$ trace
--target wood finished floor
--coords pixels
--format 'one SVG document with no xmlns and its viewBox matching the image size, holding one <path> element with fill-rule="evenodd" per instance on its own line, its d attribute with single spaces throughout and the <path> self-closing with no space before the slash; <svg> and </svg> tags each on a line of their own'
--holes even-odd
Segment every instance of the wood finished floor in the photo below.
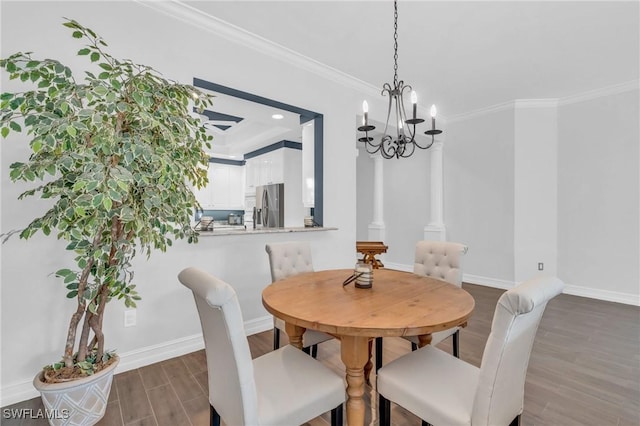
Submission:
<svg viewBox="0 0 640 426">
<path fill-rule="evenodd" d="M 525 389 L 523 425 L 557 425 L 640 426 L 640 308 L 631 306 L 566 295 L 561 295 L 548 304 L 537 334 L 529 365 Z M 192 426 L 208 425 L 209 411 L 207 396 L 207 370 L 204 350 L 116 375 L 105 417 L 97 424 L 103 426 Z M 460 340 L 461 359 L 479 367 L 497 300 L 503 290 L 464 284 L 464 288 L 472 294 L 476 302 L 476 308 L 467 328 L 462 330 Z M 336 340 L 320 344 L 318 359 L 337 372 L 345 373 L 339 357 L 339 346 Z M 386 338 L 384 342 L 384 363 L 388 362 L 411 350 L 407 341 L 397 338 Z M 248 337 L 252 356 L 257 357 L 271 350 L 272 335 L 270 331 Z M 377 425 L 377 396 L 374 388 L 366 386 L 367 424 Z M 400 426 L 420 424 L 420 420 L 400 407 L 392 408 L 392 424 Z M 2 425 L 46 425 L 46 420 L 2 419 Z M 43 408 L 40 399 L 36 398 L 6 408 Z M 309 422 L 309 426 L 323 426 L 330 423 L 326 414 Z M 450 338 L 438 346 L 450 352 Z"/>
</svg>

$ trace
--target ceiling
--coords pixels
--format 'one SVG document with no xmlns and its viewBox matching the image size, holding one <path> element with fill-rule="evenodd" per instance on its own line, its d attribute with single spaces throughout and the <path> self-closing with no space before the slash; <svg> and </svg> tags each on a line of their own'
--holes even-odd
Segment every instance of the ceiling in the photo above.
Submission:
<svg viewBox="0 0 640 426">
<path fill-rule="evenodd" d="M 414 87 L 422 105 L 437 104 L 440 113 L 451 116 L 518 99 L 560 98 L 639 79 L 640 1 L 419 1 L 403 0 L 398 3 L 399 78 Z M 378 87 L 393 80 L 393 2 L 389 1 L 197 1 L 184 3 Z"/>
<path fill-rule="evenodd" d="M 298 114 L 231 96 L 198 88 L 214 96 L 213 103 L 200 117 L 208 131 L 214 138 L 211 154 L 217 157 L 242 160 L 245 154 L 265 146 L 284 140 L 301 142 L 302 131 Z M 273 118 L 273 114 L 279 114 L 283 117 L 279 119 Z"/>
</svg>

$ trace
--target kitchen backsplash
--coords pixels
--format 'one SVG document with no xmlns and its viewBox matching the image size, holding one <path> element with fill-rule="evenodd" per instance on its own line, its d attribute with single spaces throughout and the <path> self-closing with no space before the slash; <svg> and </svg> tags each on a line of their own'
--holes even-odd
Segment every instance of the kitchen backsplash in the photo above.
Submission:
<svg viewBox="0 0 640 426">
<path fill-rule="evenodd" d="M 242 217 L 245 213 L 244 210 L 210 210 L 206 209 L 204 210 L 196 210 L 194 214 L 194 218 L 195 222 L 199 221 L 201 216 L 206 216 L 213 217 L 213 221 L 228 221 L 229 214 L 242 215 Z"/>
</svg>

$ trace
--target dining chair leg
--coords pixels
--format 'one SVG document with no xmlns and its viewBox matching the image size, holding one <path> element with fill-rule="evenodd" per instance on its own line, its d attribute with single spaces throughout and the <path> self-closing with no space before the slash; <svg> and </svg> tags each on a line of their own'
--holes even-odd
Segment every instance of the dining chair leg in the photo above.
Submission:
<svg viewBox="0 0 640 426">
<path fill-rule="evenodd" d="M 383 338 L 378 336 L 375 340 L 375 368 L 376 372 L 382 367 L 383 363 Z"/>
<path fill-rule="evenodd" d="M 421 425 L 424 426 L 434 426 L 429 423 L 423 420 L 422 421 Z"/>
<path fill-rule="evenodd" d="M 318 346 L 317 344 L 313 344 L 311 348 L 311 356 L 315 359 L 317 358 L 318 350 Z"/>
<path fill-rule="evenodd" d="M 416 351 L 418 349 L 418 345 L 417 344 L 412 342 L 411 345 L 411 347 L 412 351 Z"/>
<path fill-rule="evenodd" d="M 378 407 L 379 413 L 379 426 L 391 426 L 391 402 L 380 394 L 379 395 Z"/>
<path fill-rule="evenodd" d="M 459 330 L 457 330 L 453 335 L 453 355 L 454 357 L 459 358 Z"/>
<path fill-rule="evenodd" d="M 509 426 L 520 426 L 521 422 L 521 414 L 518 414 L 510 424 Z"/>
<path fill-rule="evenodd" d="M 278 328 L 274 327 L 273 332 L 273 350 L 277 350 L 280 346 L 280 331 Z"/>
<path fill-rule="evenodd" d="M 220 416 L 212 405 L 210 405 L 210 426 L 220 426 L 221 420 Z"/>
<path fill-rule="evenodd" d="M 341 404 L 335 408 L 331 411 L 331 426 L 342 426 L 343 424 L 343 404 Z"/>
<path fill-rule="evenodd" d="M 308 355 L 312 354 L 311 353 L 311 347 L 304 347 L 303 346 L 302 351 Z"/>
</svg>

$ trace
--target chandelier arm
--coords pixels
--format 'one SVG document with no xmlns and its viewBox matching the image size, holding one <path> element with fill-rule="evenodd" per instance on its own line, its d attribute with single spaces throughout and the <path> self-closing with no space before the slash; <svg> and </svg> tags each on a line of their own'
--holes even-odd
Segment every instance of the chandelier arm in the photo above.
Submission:
<svg viewBox="0 0 640 426">
<path fill-rule="evenodd" d="M 365 148 L 367 153 L 371 155 L 373 155 L 380 151 L 382 145 L 381 144 L 375 145 L 373 145 L 369 143 L 365 143 Z M 370 146 L 376 148 L 372 151 L 370 151 L 369 148 Z"/>
<path fill-rule="evenodd" d="M 415 152 L 415 148 L 416 144 L 414 143 L 406 143 L 403 151 L 401 157 L 403 158 L 407 158 L 411 156 Z M 409 146 L 410 146 L 410 149 L 408 149 L 405 147 Z"/>
<path fill-rule="evenodd" d="M 426 146 L 422 146 L 416 141 L 414 141 L 414 143 L 418 148 L 423 149 L 423 150 L 428 149 L 433 145 L 435 140 L 433 135 L 432 134 L 432 139 L 430 143 L 429 142 Z"/>
<path fill-rule="evenodd" d="M 407 118 L 403 100 L 404 100 L 404 94 L 405 90 L 412 90 L 412 88 L 409 84 L 405 86 L 403 81 L 400 81 L 398 89 L 399 93 L 400 113 L 400 119 L 403 123 L 403 129 L 406 125 L 406 133 L 408 133 L 410 137 L 410 141 L 414 141 L 415 131 L 415 124 L 411 125 L 407 123 Z"/>
<path fill-rule="evenodd" d="M 385 88 L 383 91 L 383 95 L 385 92 L 389 95 L 388 106 L 387 117 L 384 130 L 383 135 L 387 135 L 388 128 L 390 115 L 391 113 L 392 106 L 393 92 L 389 89 Z M 385 86 L 389 86 L 386 83 Z"/>
<path fill-rule="evenodd" d="M 396 89 L 395 102 L 395 110 L 396 118 L 395 116 L 396 121 L 395 123 L 397 131 L 397 141 L 400 142 L 404 134 L 404 122 L 402 114 L 402 108 L 403 104 L 401 98 L 398 98 L 398 94 Z"/>
<path fill-rule="evenodd" d="M 397 142 L 393 141 L 392 137 L 388 135 L 384 135 L 381 140 L 381 153 L 384 158 L 389 159 L 395 155 L 397 151 Z"/>
</svg>

